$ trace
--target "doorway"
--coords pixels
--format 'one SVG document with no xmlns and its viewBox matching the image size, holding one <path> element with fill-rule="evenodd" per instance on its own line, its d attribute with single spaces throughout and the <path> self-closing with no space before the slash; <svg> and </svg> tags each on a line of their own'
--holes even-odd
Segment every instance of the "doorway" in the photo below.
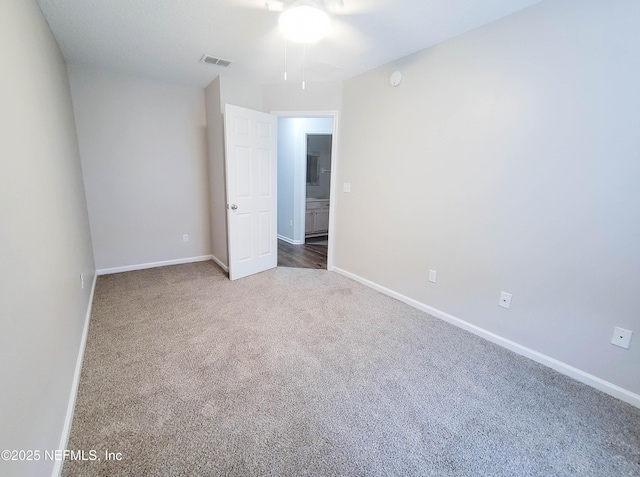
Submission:
<svg viewBox="0 0 640 477">
<path fill-rule="evenodd" d="M 313 268 L 332 269 L 333 233 L 333 202 L 335 189 L 333 185 L 335 180 L 337 112 L 272 112 L 278 119 L 278 265 L 299 268 Z"/>
<path fill-rule="evenodd" d="M 306 191 L 305 224 L 305 243 L 319 245 L 328 246 L 329 215 L 330 199 L 330 186 L 332 134 L 306 134 Z"/>
</svg>

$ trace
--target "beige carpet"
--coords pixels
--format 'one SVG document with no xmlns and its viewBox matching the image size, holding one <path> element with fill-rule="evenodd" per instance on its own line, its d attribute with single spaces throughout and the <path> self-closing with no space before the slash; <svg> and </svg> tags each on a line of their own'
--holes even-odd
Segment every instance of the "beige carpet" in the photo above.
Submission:
<svg viewBox="0 0 640 477">
<path fill-rule="evenodd" d="M 280 268 L 230 283 L 215 264 L 205 262 L 99 277 L 70 441 L 68 449 L 95 451 L 102 461 L 66 461 L 64 476 L 391 476 L 619 476 L 640 475 L 640 410 L 338 275 L 321 270 Z M 104 461 L 104 452 L 121 453 L 121 460 Z"/>
</svg>

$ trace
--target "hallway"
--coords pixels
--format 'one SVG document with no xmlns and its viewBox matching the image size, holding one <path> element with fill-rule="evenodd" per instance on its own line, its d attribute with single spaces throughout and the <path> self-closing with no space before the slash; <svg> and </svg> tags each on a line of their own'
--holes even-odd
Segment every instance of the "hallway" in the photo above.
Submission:
<svg viewBox="0 0 640 477">
<path fill-rule="evenodd" d="M 326 237 L 319 237 L 317 238 L 311 238 L 307 239 L 307 243 L 300 245 L 293 245 L 279 239 L 278 242 L 278 266 L 298 268 L 327 269 L 327 252 Z M 320 242 L 325 244 L 321 245 L 313 242 Z"/>
</svg>

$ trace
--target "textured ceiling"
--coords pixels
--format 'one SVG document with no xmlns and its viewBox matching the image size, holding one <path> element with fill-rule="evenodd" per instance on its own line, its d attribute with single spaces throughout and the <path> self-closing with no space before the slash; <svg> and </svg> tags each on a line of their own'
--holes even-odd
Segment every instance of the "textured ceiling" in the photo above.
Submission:
<svg viewBox="0 0 640 477">
<path fill-rule="evenodd" d="M 37 0 L 68 62 L 143 77 L 201 87 L 205 87 L 220 74 L 231 77 L 251 77 L 266 83 L 283 82 L 285 42 L 277 27 L 278 13 L 268 11 L 263 0 Z M 333 29 L 330 35 L 316 44 L 307 47 L 306 78 L 308 82 L 343 80 L 470 30 L 536 3 L 541 0 L 344 0 L 344 8 L 339 8 L 337 0 L 326 0 L 326 6 L 331 13 Z M 289 81 L 301 80 L 302 46 L 289 43 L 288 51 Z M 227 69 L 198 62 L 204 53 L 233 61 Z"/>
</svg>

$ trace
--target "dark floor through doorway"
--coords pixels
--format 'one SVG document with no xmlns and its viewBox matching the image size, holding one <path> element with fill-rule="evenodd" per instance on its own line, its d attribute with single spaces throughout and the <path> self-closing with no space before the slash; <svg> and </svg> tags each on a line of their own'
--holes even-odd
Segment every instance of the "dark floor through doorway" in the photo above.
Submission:
<svg viewBox="0 0 640 477">
<path fill-rule="evenodd" d="M 305 244 L 295 245 L 286 242 L 282 240 L 278 240 L 278 266 L 298 268 L 327 269 L 327 236 L 320 236 L 322 237 L 307 238 Z"/>
</svg>

